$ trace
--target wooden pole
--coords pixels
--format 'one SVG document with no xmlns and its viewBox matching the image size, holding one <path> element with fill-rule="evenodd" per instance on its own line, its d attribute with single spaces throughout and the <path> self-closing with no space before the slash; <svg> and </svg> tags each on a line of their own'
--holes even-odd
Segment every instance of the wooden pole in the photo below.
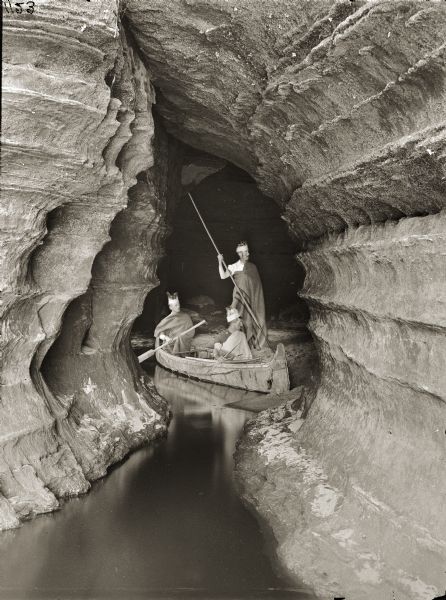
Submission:
<svg viewBox="0 0 446 600">
<path fill-rule="evenodd" d="M 236 345 L 223 356 L 223 359 L 227 357 L 230 354 L 240 345 L 241 341 L 241 339 Z"/>
<path fill-rule="evenodd" d="M 149 350 L 142 354 L 138 356 L 139 364 L 154 355 L 158 349 L 162 348 L 175 341 L 187 333 L 206 323 L 206 321 L 202 320 L 197 324 L 189 328 L 173 338 L 154 349 L 153 350 Z"/>
<path fill-rule="evenodd" d="M 245 299 L 241 291 L 237 285 L 233 276 L 229 270 L 224 260 L 222 260 L 223 265 L 228 273 L 233 283 L 239 294 L 241 301 L 244 305 L 255 323 L 259 330 L 263 332 L 263 328 L 262 328 L 248 303 Z M 221 254 L 212 237 L 197 207 L 190 193 L 188 193 L 191 201 L 202 223 L 204 228 L 218 255 L 222 255 Z"/>
</svg>

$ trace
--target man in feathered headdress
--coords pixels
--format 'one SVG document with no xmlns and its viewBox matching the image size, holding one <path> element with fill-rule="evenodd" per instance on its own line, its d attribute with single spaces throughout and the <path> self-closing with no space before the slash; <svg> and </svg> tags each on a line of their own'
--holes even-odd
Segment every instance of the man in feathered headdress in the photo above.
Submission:
<svg viewBox="0 0 446 600">
<path fill-rule="evenodd" d="M 247 242 L 243 241 L 238 244 L 236 249 L 239 259 L 236 263 L 228 265 L 227 269 L 224 268 L 222 255 L 218 255 L 218 259 L 219 273 L 222 280 L 232 276 L 236 284 L 233 291 L 233 299 L 231 307 L 236 308 L 243 322 L 248 342 L 252 348 L 261 349 L 267 345 L 267 331 L 266 327 L 264 298 L 262 285 L 257 268 L 253 263 L 249 262 L 249 250 Z"/>
<path fill-rule="evenodd" d="M 162 319 L 155 329 L 156 346 L 169 340 L 174 338 L 184 331 L 193 326 L 191 317 L 185 312 L 181 310 L 179 299 L 177 293 L 170 294 L 167 291 L 168 301 L 168 305 L 171 311 L 169 315 Z M 178 338 L 173 344 L 173 348 L 169 347 L 172 353 L 183 353 L 189 351 L 191 347 L 192 340 L 195 334 L 195 329 Z"/>
</svg>

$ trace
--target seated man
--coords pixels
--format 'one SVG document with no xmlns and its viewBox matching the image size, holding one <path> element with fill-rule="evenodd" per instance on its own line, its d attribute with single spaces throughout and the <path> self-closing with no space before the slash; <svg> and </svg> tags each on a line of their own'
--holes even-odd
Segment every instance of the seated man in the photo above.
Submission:
<svg viewBox="0 0 446 600">
<path fill-rule="evenodd" d="M 227 308 L 227 321 L 229 324 L 227 331 L 221 334 L 214 345 L 214 358 L 218 359 L 225 358 L 230 360 L 239 359 L 252 359 L 252 354 L 246 336 L 243 330 L 243 325 L 238 311 L 234 308 Z"/>
<path fill-rule="evenodd" d="M 184 331 L 193 326 L 192 318 L 185 312 L 181 311 L 178 295 L 176 292 L 172 295 L 167 292 L 168 300 L 168 305 L 171 311 L 169 315 L 162 319 L 155 329 L 156 347 L 163 343 L 176 337 Z M 195 329 L 178 338 L 169 348 L 172 353 L 184 353 L 190 350 L 192 341 L 195 334 Z"/>
</svg>

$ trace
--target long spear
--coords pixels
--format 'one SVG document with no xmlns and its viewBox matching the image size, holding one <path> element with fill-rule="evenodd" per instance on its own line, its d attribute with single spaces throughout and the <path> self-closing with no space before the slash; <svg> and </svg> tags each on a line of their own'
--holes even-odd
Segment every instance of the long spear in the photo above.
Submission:
<svg viewBox="0 0 446 600">
<path fill-rule="evenodd" d="M 262 328 L 248 303 L 245 299 L 242 292 L 238 286 L 232 274 L 229 270 L 223 258 L 222 263 L 229 275 L 235 287 L 239 294 L 240 298 L 242 302 L 245 306 L 259 330 L 263 332 L 263 328 Z M 218 255 L 222 255 L 221 254 L 212 237 L 192 197 L 188 191 L 188 195 L 206 232 Z"/>
<path fill-rule="evenodd" d="M 175 337 L 165 342 L 153 350 L 149 350 L 142 354 L 138 356 L 139 364 L 154 355 L 156 351 L 170 344 L 178 339 L 187 333 L 195 329 L 205 323 L 207 321 L 203 320 L 197 324 L 189 328 L 181 333 Z"/>
</svg>

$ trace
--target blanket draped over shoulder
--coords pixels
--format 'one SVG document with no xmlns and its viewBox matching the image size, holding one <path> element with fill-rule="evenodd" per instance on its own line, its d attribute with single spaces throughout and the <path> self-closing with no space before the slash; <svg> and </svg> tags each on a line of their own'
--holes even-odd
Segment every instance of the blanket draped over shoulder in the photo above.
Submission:
<svg viewBox="0 0 446 600">
<path fill-rule="evenodd" d="M 222 356 L 225 356 L 229 359 L 244 359 L 244 360 L 252 358 L 252 354 L 247 341 L 246 335 L 241 331 L 236 331 L 232 333 L 222 345 L 221 352 Z"/>
<path fill-rule="evenodd" d="M 267 342 L 267 333 L 265 317 L 265 306 L 262 286 L 259 274 L 256 266 L 249 261 L 245 263 L 242 271 L 238 271 L 233 274 L 234 279 L 239 289 L 234 286 L 233 295 L 232 307 L 238 310 L 244 324 L 247 340 L 251 347 L 260 349 L 266 346 Z M 241 299 L 241 294 L 250 307 L 255 316 L 260 328 L 256 325 Z"/>
<path fill-rule="evenodd" d="M 169 315 L 160 321 L 155 330 L 154 334 L 157 339 L 161 333 L 163 333 L 171 338 L 175 337 L 184 331 L 193 326 L 192 318 L 187 313 L 180 310 L 179 312 L 169 314 Z M 195 334 L 195 330 L 192 330 L 175 341 L 172 345 L 167 347 L 174 353 L 190 351 L 192 340 Z"/>
</svg>

